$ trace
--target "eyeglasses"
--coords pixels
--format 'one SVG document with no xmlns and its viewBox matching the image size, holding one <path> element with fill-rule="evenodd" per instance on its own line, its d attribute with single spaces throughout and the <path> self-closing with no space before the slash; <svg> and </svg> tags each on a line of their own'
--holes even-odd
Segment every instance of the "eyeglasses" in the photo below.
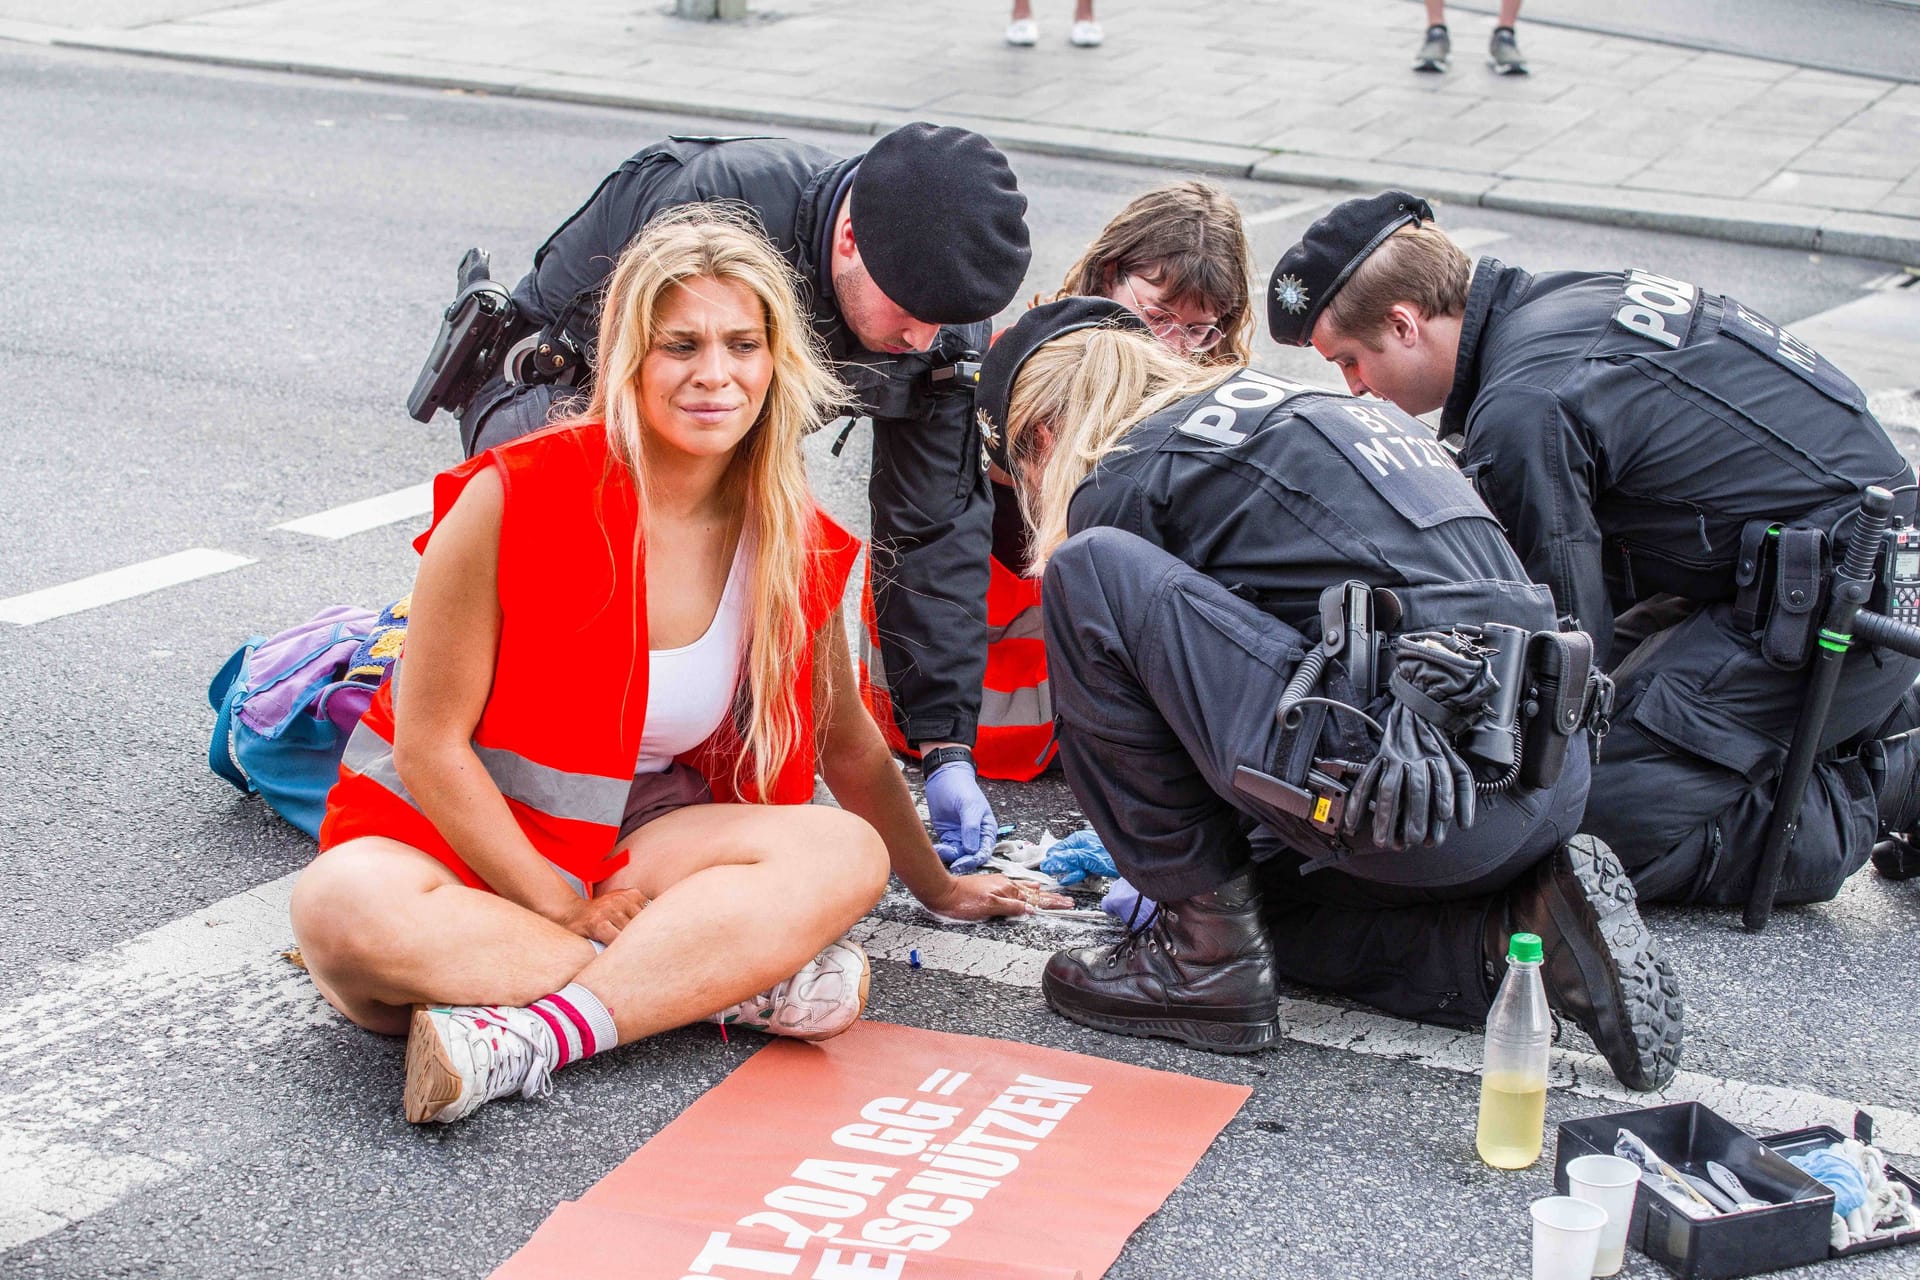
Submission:
<svg viewBox="0 0 1920 1280">
<path fill-rule="evenodd" d="M 1186 324 L 1162 307 L 1143 304 L 1139 299 L 1129 277 L 1121 277 L 1134 309 L 1142 318 L 1152 333 L 1164 342 L 1174 342 L 1177 335 L 1188 351 L 1207 352 L 1223 340 L 1224 334 L 1216 324 Z"/>
</svg>

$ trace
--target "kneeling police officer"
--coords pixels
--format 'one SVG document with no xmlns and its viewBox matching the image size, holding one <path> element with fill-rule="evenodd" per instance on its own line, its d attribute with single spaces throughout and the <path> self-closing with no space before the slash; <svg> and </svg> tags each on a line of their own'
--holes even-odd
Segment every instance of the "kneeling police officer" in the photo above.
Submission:
<svg viewBox="0 0 1920 1280">
<path fill-rule="evenodd" d="M 545 426 L 556 404 L 582 395 L 591 385 L 603 287 L 623 248 L 657 215 L 681 205 L 713 199 L 747 207 L 807 288 L 814 330 L 873 425 L 871 565 L 881 662 L 901 734 L 922 749 L 930 816 L 938 838 L 968 854 L 993 841 L 997 823 L 975 777 L 971 753 L 980 711 L 987 646 L 985 605 L 993 511 L 973 413 L 971 362 L 988 343 L 991 318 L 1015 296 L 1031 258 L 1023 197 L 1005 157 L 983 135 L 916 122 L 883 135 L 864 155 L 844 158 L 817 147 L 779 138 L 674 137 L 645 148 L 623 163 L 543 245 L 511 295 L 462 266 L 463 300 L 476 293 L 499 330 L 475 346 L 476 378 L 443 335 L 409 407 L 424 422 L 438 406 L 457 412 L 467 456 Z"/>
<path fill-rule="evenodd" d="M 1484 1018 L 1510 933 L 1531 930 L 1546 939 L 1548 999 L 1590 1033 L 1623 1083 L 1648 1090 L 1670 1078 L 1679 1056 L 1682 1008 L 1674 979 L 1639 918 L 1626 874 L 1602 843 L 1576 834 L 1587 786 L 1591 725 L 1604 716 L 1607 682 L 1590 668 L 1585 636 L 1557 634 L 1549 594 L 1529 581 L 1492 517 L 1428 428 L 1391 408 L 1243 369 L 1200 369 L 1161 346 L 1123 306 L 1077 297 L 1030 310 L 987 354 L 979 395 L 994 460 L 1016 478 L 1040 563 L 1050 678 L 1065 776 L 1124 876 L 1161 905 L 1152 920 L 1116 946 L 1056 953 L 1042 981 L 1051 1006 L 1082 1024 L 1125 1034 L 1169 1036 L 1209 1050 L 1253 1051 L 1277 1035 L 1276 977 L 1337 991 L 1402 1016 L 1464 1025 Z"/>
<path fill-rule="evenodd" d="M 1896 491 L 1896 513 L 1913 518 L 1914 472 L 1870 413 L 1860 389 L 1814 349 L 1735 299 L 1648 271 L 1530 273 L 1484 257 L 1476 265 L 1435 226 L 1428 202 L 1398 191 L 1340 204 L 1280 260 L 1271 282 L 1268 313 L 1275 340 L 1313 347 L 1340 367 L 1355 393 L 1373 393 L 1416 415 L 1442 408 L 1442 433 L 1462 437 L 1460 464 L 1504 526 L 1534 581 L 1550 586 L 1559 612 L 1594 637 L 1596 656 L 1617 682 L 1618 710 L 1595 771 L 1585 829 L 1606 839 L 1629 869 L 1643 901 L 1747 902 L 1765 842 L 1775 782 L 1796 722 L 1833 564 L 1839 563 L 1865 485 Z M 1780 903 L 1828 900 L 1868 857 L 1876 836 L 1910 832 L 1920 811 L 1915 660 L 1862 644 L 1847 656 L 1798 830 L 1774 899 Z"/>
</svg>

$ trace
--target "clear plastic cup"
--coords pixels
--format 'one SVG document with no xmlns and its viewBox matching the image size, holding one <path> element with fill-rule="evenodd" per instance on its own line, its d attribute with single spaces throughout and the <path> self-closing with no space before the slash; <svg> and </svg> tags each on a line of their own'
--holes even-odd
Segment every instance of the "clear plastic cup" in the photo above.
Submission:
<svg viewBox="0 0 1920 1280">
<path fill-rule="evenodd" d="M 1599 1277 L 1613 1276 L 1623 1265 L 1626 1234 L 1632 1212 L 1640 1171 L 1633 1162 L 1613 1155 L 1596 1154 L 1579 1157 L 1569 1162 L 1566 1168 L 1571 1197 L 1600 1206 L 1609 1217 L 1601 1232 L 1592 1276 Z"/>
<path fill-rule="evenodd" d="M 1533 1224 L 1533 1280 L 1590 1280 L 1607 1214 L 1600 1206 L 1568 1196 L 1553 1196 L 1533 1201 L 1530 1207 Z"/>
</svg>

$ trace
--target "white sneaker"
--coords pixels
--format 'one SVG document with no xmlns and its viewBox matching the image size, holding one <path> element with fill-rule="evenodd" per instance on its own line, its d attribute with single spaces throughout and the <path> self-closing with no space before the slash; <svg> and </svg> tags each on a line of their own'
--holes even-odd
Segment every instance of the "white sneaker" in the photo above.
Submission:
<svg viewBox="0 0 1920 1280">
<path fill-rule="evenodd" d="M 450 1122 L 464 1118 L 486 1102 L 515 1093 L 528 1097 L 549 1093 L 553 1058 L 552 1037 L 537 1015 L 525 1009 L 465 1006 L 417 1006 L 413 1012 L 407 1052 L 404 1109 L 409 1123 Z"/>
<path fill-rule="evenodd" d="M 1006 44 L 1017 47 L 1030 47 L 1037 44 L 1039 32 L 1037 22 L 1031 18 L 1010 22 L 1005 31 Z"/>
<path fill-rule="evenodd" d="M 826 1040 L 849 1029 L 860 1018 L 870 990 L 870 965 L 863 948 L 844 937 L 831 944 L 793 976 L 770 989 L 711 1016 L 708 1021 L 811 1041 Z"/>
<path fill-rule="evenodd" d="M 1070 43 L 1077 47 L 1096 47 L 1101 45 L 1105 39 L 1103 29 L 1097 21 L 1086 20 L 1073 22 L 1069 35 Z"/>
</svg>

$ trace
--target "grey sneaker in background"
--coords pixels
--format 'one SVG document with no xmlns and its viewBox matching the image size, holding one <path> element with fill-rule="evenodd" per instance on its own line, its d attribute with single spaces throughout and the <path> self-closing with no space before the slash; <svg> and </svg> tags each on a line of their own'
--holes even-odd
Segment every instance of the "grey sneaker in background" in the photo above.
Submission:
<svg viewBox="0 0 1920 1280">
<path fill-rule="evenodd" d="M 1527 63 L 1518 48 L 1514 30 L 1510 27 L 1496 27 L 1492 34 L 1489 47 L 1489 65 L 1496 73 L 1506 75 L 1523 75 L 1528 73 Z"/>
<path fill-rule="evenodd" d="M 1444 24 L 1437 24 L 1428 28 L 1425 40 L 1413 63 L 1413 69 L 1422 72 L 1444 72 L 1450 60 L 1450 39 L 1448 29 Z"/>
</svg>

